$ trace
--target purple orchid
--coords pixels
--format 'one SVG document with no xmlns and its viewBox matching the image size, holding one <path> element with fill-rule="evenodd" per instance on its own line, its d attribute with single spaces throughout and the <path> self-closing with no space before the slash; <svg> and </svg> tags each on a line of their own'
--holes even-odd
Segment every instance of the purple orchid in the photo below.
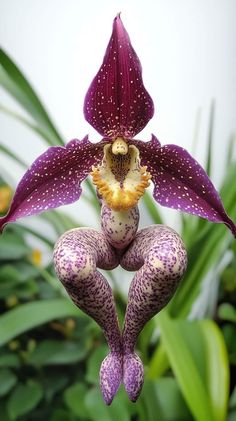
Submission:
<svg viewBox="0 0 236 421">
<path fill-rule="evenodd" d="M 112 35 L 107 48 L 103 62 L 86 95 L 84 105 L 85 118 L 104 138 L 98 143 L 92 144 L 87 136 L 82 140 L 72 140 L 64 147 L 51 147 L 35 161 L 22 178 L 17 188 L 7 215 L 0 219 L 0 233 L 6 224 L 22 217 L 32 215 L 76 201 L 81 195 L 81 182 L 91 173 L 102 206 L 101 211 L 102 232 L 92 229 L 80 228 L 69 231 L 60 238 L 55 246 L 54 259 L 56 272 L 75 304 L 92 317 L 101 326 L 111 351 L 101 365 L 100 382 L 103 396 L 107 405 L 111 403 L 122 381 L 131 400 L 136 401 L 142 388 L 144 373 L 142 362 L 133 351 L 139 334 L 146 322 L 163 308 L 172 297 L 185 271 L 187 262 L 186 252 L 182 240 L 172 229 L 159 225 L 148 227 L 137 232 L 139 219 L 137 204 L 151 180 L 154 184 L 154 199 L 162 205 L 203 217 L 213 222 L 224 222 L 236 237 L 236 226 L 226 213 L 218 193 L 204 170 L 187 151 L 176 145 L 161 146 L 155 135 L 148 143 L 133 139 L 146 125 L 154 113 L 153 101 L 143 85 L 141 64 L 132 46 L 128 35 L 118 14 L 114 21 Z M 106 280 L 97 268 L 111 270 L 120 264 L 126 270 L 137 271 L 130 287 L 123 332 L 119 328 L 112 291 Z"/>
<path fill-rule="evenodd" d="M 81 183 L 91 172 L 93 166 L 92 176 L 99 192 L 113 209 L 134 207 L 152 178 L 154 185 L 154 199 L 162 205 L 203 217 L 211 221 L 225 223 L 236 237 L 236 226 L 226 213 L 216 190 L 203 169 L 187 151 L 177 145 L 161 145 L 154 135 L 148 143 L 133 139 L 146 125 L 153 115 L 154 111 L 153 101 L 143 85 L 141 64 L 132 46 L 128 35 L 118 14 L 114 21 L 112 35 L 107 48 L 103 62 L 86 95 L 84 105 L 85 119 L 104 137 L 99 143 L 93 144 L 86 137 L 80 141 L 76 139 L 71 141 L 64 147 L 51 147 L 35 161 L 23 177 L 17 188 L 8 214 L 0 220 L 0 232 L 4 225 L 21 217 L 32 215 L 78 200 L 81 194 Z M 142 168 L 137 162 L 137 167 L 129 171 L 128 166 L 132 160 L 141 160 Z M 110 170 L 108 176 L 103 174 L 109 170 L 105 165 L 109 160 Z M 118 175 L 120 165 L 124 168 Z"/>
</svg>

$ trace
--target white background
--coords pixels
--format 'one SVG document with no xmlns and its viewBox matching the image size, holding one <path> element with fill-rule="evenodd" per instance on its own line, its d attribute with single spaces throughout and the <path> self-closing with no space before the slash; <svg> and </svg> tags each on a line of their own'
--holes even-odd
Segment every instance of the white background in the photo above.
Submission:
<svg viewBox="0 0 236 421">
<path fill-rule="evenodd" d="M 210 106 L 212 99 L 216 100 L 216 116 L 214 132 L 214 167 L 213 180 L 218 188 L 224 173 L 227 147 L 230 137 L 235 130 L 236 90 L 236 41 L 235 32 L 236 0 L 132 0 L 128 1 L 86 0 L 0 0 L 0 37 L 2 46 L 23 71 L 36 90 L 65 139 L 81 138 L 88 133 L 93 141 L 99 140 L 99 135 L 85 122 L 82 111 L 84 96 L 89 85 L 100 65 L 110 36 L 113 19 L 118 12 L 122 12 L 122 19 L 130 35 L 132 43 L 142 62 L 144 82 L 155 103 L 155 116 L 138 138 L 148 141 L 153 131 L 162 143 L 174 143 L 184 147 L 191 151 L 201 164 L 205 164 L 205 158 Z M 30 164 L 45 149 L 45 145 L 41 139 L 13 119 L 0 113 L 1 134 L 0 141 L 15 150 Z M 15 185 L 22 174 L 22 170 L 0 155 L 0 170 L 7 172 Z M 65 208 L 86 223 L 87 207 L 82 201 Z M 22 113 L 21 109 L 4 91 L 0 91 L 2 104 Z M 164 210 L 164 214 L 169 225 L 175 226 L 177 212 Z M 192 147 L 197 119 L 200 124 L 194 151 Z M 145 216 L 141 223 L 146 223 Z"/>
</svg>

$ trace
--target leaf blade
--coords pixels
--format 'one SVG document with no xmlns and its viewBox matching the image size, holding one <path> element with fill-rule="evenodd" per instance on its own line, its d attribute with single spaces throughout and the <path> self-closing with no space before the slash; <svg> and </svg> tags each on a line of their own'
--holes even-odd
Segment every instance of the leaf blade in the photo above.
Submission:
<svg viewBox="0 0 236 421">
<path fill-rule="evenodd" d="M 42 300 L 39 302 L 33 302 L 22 305 L 14 309 L 10 310 L 6 313 L 0 316 L 0 346 L 3 345 L 18 335 L 49 321 L 62 317 L 75 316 L 75 317 L 81 315 L 80 310 L 75 307 L 68 299 L 54 299 L 50 300 Z"/>
<path fill-rule="evenodd" d="M 211 405 L 208 394 L 199 373 L 195 363 L 193 357 L 187 347 L 178 325 L 178 322 L 170 319 L 166 312 L 162 312 L 157 319 L 160 327 L 162 340 L 167 352 L 171 366 L 175 374 L 181 390 L 192 413 L 196 420 L 203 421 L 214 421 Z"/>
<path fill-rule="evenodd" d="M 3 49 L 0 49 L 0 82 L 3 87 L 27 112 L 33 119 L 37 123 L 38 127 L 42 129 L 47 133 L 50 138 L 50 142 L 55 145 L 64 144 L 58 132 L 54 126 L 41 102 L 33 89 L 21 71 L 6 53 Z"/>
<path fill-rule="evenodd" d="M 214 419 L 217 421 L 224 421 L 227 416 L 227 409 L 229 390 L 229 365 L 227 351 L 221 331 L 213 321 L 209 320 L 204 320 L 200 323 L 206 346 L 207 366 L 208 387 L 211 397 L 214 414 Z"/>
</svg>

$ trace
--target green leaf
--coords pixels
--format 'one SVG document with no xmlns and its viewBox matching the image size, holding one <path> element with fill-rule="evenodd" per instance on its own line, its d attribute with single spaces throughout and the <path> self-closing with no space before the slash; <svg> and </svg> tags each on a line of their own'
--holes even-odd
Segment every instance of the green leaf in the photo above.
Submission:
<svg viewBox="0 0 236 421">
<path fill-rule="evenodd" d="M 166 421 L 165 415 L 160 405 L 159 399 L 158 399 L 154 382 L 149 380 L 146 380 L 144 384 L 140 399 L 141 402 L 143 407 L 142 407 L 138 408 L 141 409 L 141 413 L 139 413 L 139 417 L 141 421 L 156 421 L 158 417 L 158 421 Z M 144 414 L 143 412 L 143 408 L 144 408 Z"/>
<path fill-rule="evenodd" d="M 235 290 L 236 292 L 236 267 L 230 266 L 229 266 L 225 268 L 221 274 L 221 281 L 223 290 L 228 293 L 234 293 Z"/>
<path fill-rule="evenodd" d="M 88 411 L 85 404 L 85 397 L 87 393 L 87 390 L 86 386 L 82 383 L 76 383 L 67 388 L 64 394 L 64 398 L 65 402 L 68 407 L 73 413 L 79 417 L 86 418 L 88 418 Z"/>
<path fill-rule="evenodd" d="M 89 197 L 88 200 L 93 207 L 94 205 L 94 207 L 99 215 L 100 215 L 101 206 L 100 206 L 97 195 L 96 190 L 90 178 L 86 178 L 83 182 L 82 187 L 82 189 L 84 185 L 90 193 L 91 197 L 91 200 Z"/>
<path fill-rule="evenodd" d="M 189 410 L 184 400 L 179 388 L 178 384 L 174 378 L 169 377 L 167 378 L 160 378 L 154 383 L 156 391 L 156 399 L 158 402 L 161 411 L 164 415 L 164 421 L 175 421 L 179 420 L 184 421 L 188 421 L 192 418 Z M 159 412 L 158 414 L 158 420 L 159 418 Z"/>
<path fill-rule="evenodd" d="M 14 266 L 11 264 L 6 264 L 0 268 L 0 276 L 1 282 L 4 281 L 13 281 L 21 284 L 25 282 L 30 279 L 34 278 L 38 276 L 39 272 L 38 268 L 29 262 L 21 260 L 19 261 L 14 262 Z"/>
<path fill-rule="evenodd" d="M 211 397 L 214 414 L 214 421 L 222 421 L 226 420 L 229 390 L 229 366 L 227 352 L 222 334 L 219 328 L 213 321 L 207 320 L 203 320 L 201 323 L 202 332 L 204 336 L 206 348 L 207 367 L 208 387 Z"/>
<path fill-rule="evenodd" d="M 4 265 L 0 270 L 0 298 L 6 298 L 10 295 L 15 295 L 19 298 L 29 298 L 38 292 L 39 286 L 38 282 L 36 280 L 40 272 L 38 268 L 29 263 L 22 260 L 14 262 L 14 266 L 9 264 Z"/>
<path fill-rule="evenodd" d="M 228 416 L 227 421 L 235 421 L 236 417 L 236 409 L 231 411 L 230 411 Z"/>
<path fill-rule="evenodd" d="M 11 293 L 16 295 L 18 299 L 26 299 L 24 300 L 30 299 L 35 296 L 38 292 L 39 290 L 38 283 L 34 280 L 29 280 L 25 283 L 17 286 L 16 287 Z M 10 293 L 8 296 L 11 295 Z"/>
<path fill-rule="evenodd" d="M 39 272 L 38 268 L 27 262 L 23 261 L 18 261 L 13 264 L 15 265 L 6 264 L 0 268 L 0 298 L 6 298 L 10 295 L 15 295 L 19 298 L 27 298 L 33 295 L 38 292 L 38 282 L 34 279 L 39 276 Z"/>
<path fill-rule="evenodd" d="M 42 385 L 44 389 L 45 398 L 47 402 L 51 402 L 54 396 L 59 392 L 65 389 L 65 388 L 69 381 L 69 377 L 68 377 L 67 373 L 61 372 L 61 370 L 50 370 L 48 369 L 44 375 L 43 379 L 42 380 Z"/>
<path fill-rule="evenodd" d="M 235 408 L 236 410 L 236 386 L 235 386 L 230 397 L 229 406 L 230 409 L 234 409 Z"/>
<path fill-rule="evenodd" d="M 105 345 L 101 345 L 92 352 L 88 360 L 86 374 L 86 381 L 90 383 L 98 384 L 99 380 L 99 372 L 101 364 L 104 358 L 105 358 L 109 351 L 107 346 Z"/>
<path fill-rule="evenodd" d="M 215 114 L 215 101 L 213 100 L 211 104 L 210 111 L 209 123 L 208 134 L 208 145 L 207 156 L 206 171 L 209 176 L 211 175 L 212 159 L 212 153 L 213 135 L 214 124 Z"/>
<path fill-rule="evenodd" d="M 6 408 L 6 404 L 5 400 L 3 401 L 4 400 L 0 400 L 0 419 L 4 421 L 10 421 L 9 417 L 8 416 Z"/>
<path fill-rule="evenodd" d="M 146 209 L 148 212 L 152 220 L 155 224 L 163 224 L 163 221 L 158 211 L 157 206 L 155 201 L 148 191 L 146 191 L 143 197 L 143 199 Z"/>
<path fill-rule="evenodd" d="M 3 260 L 15 260 L 20 259 L 30 254 L 30 249 L 25 243 L 22 238 L 21 238 L 10 232 L 5 232 L 5 234 L 0 236 L 0 261 Z"/>
<path fill-rule="evenodd" d="M 11 420 L 16 420 L 20 416 L 27 413 L 36 407 L 42 398 L 43 396 L 43 390 L 40 384 L 35 382 L 31 382 L 25 385 L 20 384 L 15 388 L 9 399 L 7 403 L 7 408 L 8 414 Z"/>
<path fill-rule="evenodd" d="M 228 352 L 229 360 L 232 365 L 236 365 L 236 340 L 235 342 L 236 334 L 236 325 L 231 323 L 226 323 L 222 328 L 222 332 L 224 336 L 225 343 L 227 347 Z"/>
<path fill-rule="evenodd" d="M 162 376 L 166 371 L 169 367 L 169 362 L 165 348 L 162 342 L 160 342 L 153 354 L 149 362 L 148 369 L 147 377 L 150 379 L 155 379 Z"/>
<path fill-rule="evenodd" d="M 47 131 L 30 122 L 30 121 L 16 112 L 7 108 L 0 104 L 0 111 L 6 114 L 11 117 L 12 117 L 20 122 L 28 128 L 32 130 L 41 137 L 50 145 L 54 145 L 53 141 L 52 143 L 51 135 L 47 133 Z"/>
<path fill-rule="evenodd" d="M 78 421 L 78 418 L 74 416 L 74 415 L 63 409 L 56 409 L 53 413 L 52 418 L 51 416 L 50 421 Z"/>
<path fill-rule="evenodd" d="M 142 331 L 139 336 L 137 343 L 137 348 L 139 349 L 144 366 L 148 363 L 149 359 L 149 352 L 150 342 L 152 338 L 154 330 L 155 330 L 156 326 L 155 322 L 152 318 L 144 327 Z"/>
<path fill-rule="evenodd" d="M 37 231 L 22 224 L 20 224 L 14 223 L 13 227 L 11 228 L 15 230 L 13 231 L 22 235 L 29 234 L 40 240 L 51 248 L 53 249 L 54 245 L 54 241 L 52 241 L 44 235 L 43 235 Z"/>
<path fill-rule="evenodd" d="M 15 354 L 8 354 L 10 353 L 6 354 L 0 355 L 0 367 L 6 367 L 15 368 L 19 368 L 20 364 L 20 362 L 19 357 Z"/>
<path fill-rule="evenodd" d="M 224 303 L 220 305 L 218 309 L 218 313 L 219 317 L 223 320 L 231 321 L 232 322 L 236 322 L 236 310 L 231 304 L 227 303 Z"/>
<path fill-rule="evenodd" d="M 3 88 L 18 102 L 19 102 L 36 123 L 39 130 L 44 133 L 47 139 L 49 144 L 54 145 L 63 144 L 60 136 L 51 121 L 41 102 L 33 89 L 22 73 L 17 67 L 7 54 L 1 49 L 0 52 L 0 82 Z"/>
<path fill-rule="evenodd" d="M 0 270 L 0 297 L 3 298 L 7 297 L 18 284 L 19 280 L 19 275 L 18 271 L 13 267 L 15 266 L 8 265 L 4 265 Z"/>
<path fill-rule="evenodd" d="M 164 310 L 158 317 L 161 333 L 161 337 L 167 352 L 171 366 L 187 403 L 195 419 L 201 421 L 207 420 L 222 421 L 226 419 L 227 405 L 229 386 L 229 370 L 228 359 L 223 337 L 219 329 L 215 323 L 211 321 L 205 320 L 198 322 L 192 322 L 181 320 L 171 320 Z"/>
<path fill-rule="evenodd" d="M 193 356 L 186 345 L 185 340 L 181 332 L 180 323 L 176 321 L 171 320 L 163 310 L 158 319 L 161 332 L 161 337 L 167 352 L 170 363 L 184 397 L 195 419 L 199 421 L 217 421 L 213 418 L 213 414 L 210 399 L 203 381 L 199 372 Z"/>
<path fill-rule="evenodd" d="M 71 217 L 70 217 L 60 210 L 51 210 L 38 216 L 40 218 L 45 220 L 50 223 L 50 224 L 54 229 L 57 235 L 59 236 L 61 235 L 67 230 L 81 226 L 80 222 L 76 221 Z"/>
<path fill-rule="evenodd" d="M 105 421 L 118 421 L 116 420 L 129 421 L 130 419 L 129 414 L 124 401 L 121 399 L 115 399 L 110 407 L 106 406 L 103 401 L 100 390 L 96 389 L 92 389 L 86 394 L 85 399 L 85 404 L 88 412 L 92 421 L 96 421 L 100 420 Z"/>
<path fill-rule="evenodd" d="M 12 159 L 19 164 L 25 169 L 27 169 L 28 165 L 19 157 L 12 151 L 9 148 L 2 144 L 0 144 L 0 151 L 4 153 L 4 154 Z"/>
<path fill-rule="evenodd" d="M 72 364 L 82 360 L 85 356 L 87 352 L 85 348 L 78 343 L 73 342 L 69 341 L 49 340 L 45 340 L 40 342 L 35 349 L 30 355 L 27 360 L 28 363 L 37 366 L 51 365 L 68 364 Z"/>
<path fill-rule="evenodd" d="M 230 137 L 229 141 L 229 145 L 227 153 L 227 167 L 231 165 L 233 161 L 235 145 L 236 145 L 236 138 L 235 134 L 232 134 Z"/>
<path fill-rule="evenodd" d="M 67 299 L 55 299 L 51 300 L 43 300 L 39 302 L 33 302 L 24 304 L 5 313 L 4 315 L 0 316 L 0 345 L 3 345 L 15 337 L 31 329 L 58 318 L 72 316 L 80 316 L 81 314 L 80 310 Z"/>
<path fill-rule="evenodd" d="M 1 369 L 0 372 L 0 397 L 6 395 L 13 387 L 16 383 L 17 382 L 17 378 L 14 373 L 11 370 L 7 369 Z"/>
<path fill-rule="evenodd" d="M 216 101 L 212 100 L 210 108 L 209 122 L 208 127 L 207 151 L 207 159 L 205 167 L 206 173 L 207 173 L 209 177 L 211 177 L 212 167 L 212 162 L 213 142 L 214 121 L 215 119 L 215 102 Z M 197 221 L 196 232 L 198 232 L 202 230 L 207 224 L 207 220 L 202 218 L 198 218 Z"/>
</svg>

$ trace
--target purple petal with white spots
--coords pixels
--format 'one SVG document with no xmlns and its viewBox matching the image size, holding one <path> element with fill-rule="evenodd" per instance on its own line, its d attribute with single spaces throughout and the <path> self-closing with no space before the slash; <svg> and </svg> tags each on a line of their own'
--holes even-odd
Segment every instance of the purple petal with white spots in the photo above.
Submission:
<svg viewBox="0 0 236 421">
<path fill-rule="evenodd" d="M 166 145 L 162 147 L 156 138 L 153 135 L 151 141 L 146 143 L 139 141 L 131 142 L 139 148 L 142 165 L 147 165 L 148 169 L 152 176 L 152 180 L 154 184 L 154 190 L 153 195 L 156 201 L 164 206 L 179 210 L 205 218 L 213 222 L 223 222 L 229 227 L 235 237 L 236 235 L 236 226 L 226 213 L 219 195 L 203 168 L 199 164 L 185 149 L 175 145 Z"/>
<path fill-rule="evenodd" d="M 47 151 L 37 158 L 24 175 L 17 188 L 8 213 L 5 217 L 0 218 L 0 233 L 5 224 L 16 221 L 18 218 L 38 214 L 46 210 L 54 208 L 71 203 L 79 199 L 82 190 L 80 184 L 87 176 L 91 169 L 91 166 L 96 164 L 101 161 L 103 154 L 103 150 L 104 140 L 94 145 L 86 137 L 80 141 L 76 139 L 71 141 L 64 147 L 50 147 Z"/>
<path fill-rule="evenodd" d="M 113 27 L 113 31 L 105 54 L 103 62 L 86 95 L 84 105 L 84 112 L 86 120 L 103 136 L 112 137 L 122 136 L 126 138 L 132 138 L 144 128 L 153 115 L 154 111 L 153 101 L 143 85 L 141 64 L 130 42 L 129 36 L 124 27 L 119 15 L 114 20 Z"/>
</svg>

